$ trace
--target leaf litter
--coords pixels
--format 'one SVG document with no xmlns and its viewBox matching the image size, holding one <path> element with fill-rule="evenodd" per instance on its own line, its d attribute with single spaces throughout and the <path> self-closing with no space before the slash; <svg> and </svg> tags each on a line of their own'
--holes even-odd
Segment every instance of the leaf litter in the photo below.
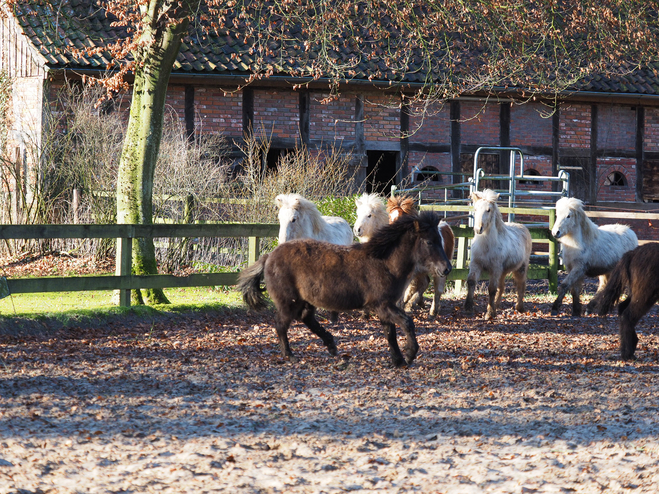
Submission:
<svg viewBox="0 0 659 494">
<path fill-rule="evenodd" d="M 390 366 L 387 346 L 376 319 L 365 319 L 358 313 L 342 314 L 339 323 L 327 326 L 337 339 L 339 357 L 330 357 L 320 340 L 297 322 L 289 333 L 298 364 L 287 363 L 279 356 L 271 311 L 258 313 L 232 309 L 223 314 L 184 315 L 172 320 L 69 328 L 21 336 L 0 332 L 0 492 L 64 493 L 101 492 L 243 492 L 247 493 L 332 492 L 540 492 L 655 492 L 659 479 L 658 337 L 656 307 L 637 325 L 640 339 L 635 362 L 618 360 L 617 316 L 571 318 L 567 302 L 558 317 L 549 316 L 552 299 L 542 282 L 531 283 L 525 314 L 513 312 L 514 295 L 507 291 L 499 317 L 493 322 L 484 321 L 485 294 L 479 290 L 475 319 L 464 316 L 462 296 L 444 296 L 439 318 L 430 321 L 423 310 L 413 312 L 420 346 L 419 358 L 407 369 L 395 369 Z"/>
</svg>

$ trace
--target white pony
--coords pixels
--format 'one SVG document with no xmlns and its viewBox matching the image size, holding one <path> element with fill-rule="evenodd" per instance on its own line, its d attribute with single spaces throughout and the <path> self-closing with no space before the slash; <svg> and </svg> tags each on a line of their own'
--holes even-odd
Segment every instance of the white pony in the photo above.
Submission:
<svg viewBox="0 0 659 494">
<path fill-rule="evenodd" d="M 638 246 L 637 236 L 627 225 L 617 224 L 598 226 L 589 219 L 584 211 L 582 200 L 564 197 L 556 202 L 556 220 L 551 233 L 562 245 L 562 258 L 568 274 L 558 287 L 558 294 L 551 310 L 552 315 L 558 314 L 561 302 L 569 289 L 573 299 L 572 316 L 581 316 L 580 293 L 584 277 L 599 277 L 598 292 L 604 288 L 610 273 L 623 254 Z"/>
<path fill-rule="evenodd" d="M 352 244 L 354 239 L 352 229 L 346 220 L 340 217 L 322 216 L 314 203 L 297 194 L 280 194 L 275 199 L 276 204 L 279 208 L 278 216 L 280 225 L 279 236 L 279 244 L 283 243 L 289 240 L 300 238 L 309 238 L 326 241 L 331 243 L 345 245 Z"/>
<path fill-rule="evenodd" d="M 517 296 L 516 311 L 524 312 L 523 299 L 525 292 L 532 242 L 529 230 L 522 224 L 510 222 L 504 223 L 496 202 L 500 194 L 486 188 L 483 192 L 473 192 L 471 198 L 474 208 L 474 237 L 471 248 L 471 257 L 467 282 L 468 292 L 465 304 L 465 312 L 472 314 L 474 309 L 474 291 L 482 271 L 489 272 L 489 283 L 488 287 L 489 297 L 488 306 L 485 318 L 489 320 L 494 318 L 501 301 L 505 286 L 505 276 L 511 272 L 516 286 Z"/>
<path fill-rule="evenodd" d="M 355 201 L 357 208 L 357 218 L 353 228 L 353 232 L 360 242 L 367 242 L 372 236 L 375 231 L 383 226 L 389 224 L 389 219 L 383 197 L 375 193 L 363 193 L 361 196 L 356 198 Z"/>
</svg>

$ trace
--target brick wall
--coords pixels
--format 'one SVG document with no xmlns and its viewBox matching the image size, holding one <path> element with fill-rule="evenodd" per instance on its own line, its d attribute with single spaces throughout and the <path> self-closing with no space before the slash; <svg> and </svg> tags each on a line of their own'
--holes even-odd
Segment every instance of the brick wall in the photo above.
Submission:
<svg viewBox="0 0 659 494">
<path fill-rule="evenodd" d="M 529 170 L 534 170 L 541 176 L 552 176 L 552 170 L 551 157 L 547 156 L 524 156 L 524 166 L 525 174 L 529 174 Z M 552 182 L 517 181 L 516 188 L 520 190 L 535 190 L 552 191 Z M 519 164 L 516 173 L 517 175 L 519 172 Z M 547 198 L 541 198 L 544 200 Z"/>
<path fill-rule="evenodd" d="M 510 140 L 511 146 L 521 147 L 522 146 L 535 146 L 552 147 L 552 118 L 548 114 L 547 107 L 537 103 L 527 103 L 519 105 L 512 105 L 510 113 Z"/>
<path fill-rule="evenodd" d="M 254 89 L 254 129 L 255 133 L 267 138 L 271 137 L 283 139 L 299 139 L 299 92 L 280 90 L 268 90 Z"/>
<path fill-rule="evenodd" d="M 645 113 L 644 145 L 644 151 L 649 152 L 659 152 L 659 108 L 646 108 Z"/>
<path fill-rule="evenodd" d="M 466 101 L 468 102 L 461 102 L 460 109 L 461 132 L 462 144 L 484 146 L 500 146 L 499 131 L 500 127 L 499 118 L 500 112 L 498 104 L 490 103 L 486 104 L 479 102 Z"/>
<path fill-rule="evenodd" d="M 559 121 L 560 143 L 560 147 L 565 148 L 590 148 L 591 128 L 591 107 L 588 105 L 566 105 L 561 107 Z"/>
<path fill-rule="evenodd" d="M 412 108 L 410 118 L 410 132 L 409 143 L 420 143 L 438 145 L 450 145 L 450 109 L 448 104 L 442 105 L 436 104 L 427 109 L 425 114 L 420 113 L 421 109 Z"/>
<path fill-rule="evenodd" d="M 379 93 L 375 92 L 366 94 L 364 100 L 364 136 L 366 141 L 377 142 L 398 141 L 400 138 L 400 100 L 383 93 Z"/>
<path fill-rule="evenodd" d="M 355 138 L 355 100 L 357 96 L 353 93 L 343 93 L 336 99 L 327 99 L 330 93 L 312 93 L 310 97 L 310 120 L 309 125 L 310 139 L 315 140 L 320 140 L 327 144 L 331 144 L 336 140 L 340 141 L 344 140 L 353 141 Z"/>
<path fill-rule="evenodd" d="M 242 122 L 242 91 L 225 93 L 222 89 L 210 86 L 204 86 L 195 88 L 195 128 L 204 133 L 218 133 L 231 138 L 241 138 L 243 133 Z"/>
<path fill-rule="evenodd" d="M 599 149 L 635 151 L 636 112 L 635 109 L 628 106 L 604 105 L 598 105 L 598 129 L 597 148 Z"/>
</svg>

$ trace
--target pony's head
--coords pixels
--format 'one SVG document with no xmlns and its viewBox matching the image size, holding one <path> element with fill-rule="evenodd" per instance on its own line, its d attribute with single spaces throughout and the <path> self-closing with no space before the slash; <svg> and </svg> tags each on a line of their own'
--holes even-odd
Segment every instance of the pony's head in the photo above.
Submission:
<svg viewBox="0 0 659 494">
<path fill-rule="evenodd" d="M 501 215 L 496 202 L 500 195 L 494 191 L 489 189 L 480 192 L 474 191 L 470 196 L 474 209 L 474 233 L 479 235 L 487 233 L 491 227 L 498 222 L 502 222 Z"/>
<path fill-rule="evenodd" d="M 406 196 L 392 196 L 388 198 L 386 210 L 389 216 L 389 223 L 392 223 L 404 215 L 415 215 L 417 212 L 414 200 L 411 196 L 404 195 Z"/>
<path fill-rule="evenodd" d="M 368 241 L 376 230 L 389 222 L 387 211 L 384 205 L 382 197 L 378 194 L 369 193 L 365 193 L 355 199 L 357 210 L 357 218 L 353 230 L 354 233 L 358 238 L 360 242 L 364 242 Z"/>
<path fill-rule="evenodd" d="M 556 202 L 556 219 L 552 231 L 552 235 L 557 239 L 569 235 L 579 229 L 583 230 L 584 222 L 589 222 L 583 208 L 583 202 L 576 198 L 563 197 Z"/>
<path fill-rule="evenodd" d="M 315 204 L 298 194 L 280 194 L 275 198 L 275 202 L 279 209 L 278 217 L 280 225 L 279 236 L 279 244 L 298 238 L 312 238 L 320 227 L 321 216 Z"/>
<path fill-rule="evenodd" d="M 411 251 L 401 254 L 409 257 L 416 265 L 424 266 L 430 273 L 443 276 L 448 275 L 452 268 L 450 261 L 443 247 L 442 239 L 438 230 L 439 218 L 434 212 L 423 212 L 419 215 L 406 215 L 392 223 L 383 227 L 376 232 L 369 242 L 364 244 L 364 248 L 374 257 L 382 259 L 389 258 L 396 250 L 405 235 L 410 235 L 413 240 L 413 246 Z"/>
</svg>

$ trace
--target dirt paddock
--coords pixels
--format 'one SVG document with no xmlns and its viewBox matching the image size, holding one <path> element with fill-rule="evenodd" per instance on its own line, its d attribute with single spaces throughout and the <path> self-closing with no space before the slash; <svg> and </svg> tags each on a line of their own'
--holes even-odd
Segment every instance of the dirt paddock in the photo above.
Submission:
<svg viewBox="0 0 659 494">
<path fill-rule="evenodd" d="M 560 316 L 549 317 L 551 299 L 541 287 L 527 299 L 527 313 L 514 314 L 512 295 L 506 294 L 503 309 L 495 323 L 464 317 L 462 297 L 445 299 L 438 320 L 428 321 L 423 311 L 414 313 L 420 346 L 419 358 L 407 369 L 393 369 L 377 320 L 362 320 L 358 314 L 343 314 L 339 323 L 328 327 L 338 340 L 339 357 L 331 358 L 317 338 L 299 324 L 290 331 L 291 345 L 301 362 L 292 365 L 279 357 L 270 311 L 257 314 L 236 310 L 214 315 L 183 316 L 164 321 L 116 322 L 104 326 L 27 332 L 0 328 L 0 493 L 47 493 L 242 492 L 246 493 L 369 492 L 478 493 L 656 492 L 659 485 L 659 337 L 656 307 L 639 324 L 640 341 L 635 362 L 618 361 L 617 316 L 572 318 L 565 302 Z M 476 306 L 481 313 L 486 303 L 481 291 Z"/>
</svg>

